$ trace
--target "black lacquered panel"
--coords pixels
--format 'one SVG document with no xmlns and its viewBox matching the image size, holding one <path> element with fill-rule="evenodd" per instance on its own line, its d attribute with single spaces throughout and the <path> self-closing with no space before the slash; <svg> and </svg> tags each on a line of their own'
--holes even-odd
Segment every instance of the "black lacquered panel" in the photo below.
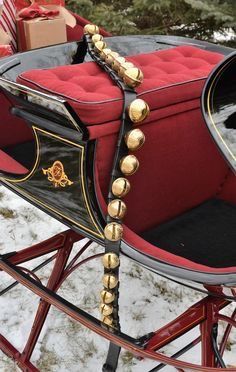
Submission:
<svg viewBox="0 0 236 372">
<path fill-rule="evenodd" d="M 60 220 L 73 228 L 75 227 L 86 234 L 94 236 L 100 239 L 103 238 L 102 230 L 91 207 L 90 196 L 88 192 L 86 173 L 86 143 L 76 143 L 43 130 L 36 127 L 32 127 L 35 133 L 37 145 L 37 158 L 34 166 L 30 173 L 21 179 L 11 179 L 3 178 L 2 181 L 12 186 L 17 192 L 31 201 L 42 209 L 57 216 Z"/>
<path fill-rule="evenodd" d="M 215 70 L 208 80 L 206 84 L 203 96 L 203 110 L 207 125 L 211 133 L 217 144 L 234 171 L 236 171 L 236 53 L 233 53 Z"/>
</svg>

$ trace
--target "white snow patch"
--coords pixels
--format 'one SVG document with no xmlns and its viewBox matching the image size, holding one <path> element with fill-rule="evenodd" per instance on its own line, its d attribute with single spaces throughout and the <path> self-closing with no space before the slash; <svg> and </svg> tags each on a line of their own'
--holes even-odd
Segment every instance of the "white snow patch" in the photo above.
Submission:
<svg viewBox="0 0 236 372">
<path fill-rule="evenodd" d="M 144 269 L 122 256 L 121 267 L 120 312 L 122 330 L 134 336 L 138 336 L 157 329 L 180 314 L 195 302 L 201 299 L 202 295 L 194 291 L 164 279 Z M 79 372 L 84 371 L 88 372 L 101 371 L 105 359 L 108 346 L 108 342 L 52 307 L 31 361 L 43 372 Z M 0 212 L 5 207 L 5 213 L 9 214 L 7 219 L 0 215 L 0 252 L 5 253 L 32 245 L 64 230 L 64 226 L 2 187 L 0 187 Z M 37 297 L 19 285 L 0 299 L 0 308 L 1 332 L 22 352 L 31 327 L 38 302 Z M 60 289 L 59 294 L 88 312 L 98 317 L 99 292 L 101 288 L 102 266 L 99 259 L 90 262 L 73 273 Z M 140 361 L 125 351 L 122 351 L 119 365 L 118 372 L 142 372 L 152 368 L 158 363 L 148 360 Z M 193 338 L 197 337 L 200 332 L 195 329 L 162 351 L 169 355 L 174 353 Z M 16 365 L 0 352 L 0 372 L 18 371 Z M 226 351 L 226 362 L 230 364 L 236 364 L 235 356 L 236 348 L 236 332 L 231 335 L 231 351 Z M 183 359 L 189 362 L 199 362 L 199 345 L 186 354 Z M 13 281 L 5 274 L 1 273 L 0 291 Z M 38 275 L 45 280 L 50 271 L 51 264 L 41 270 Z M 43 259 L 36 259 L 24 266 L 33 268 Z M 91 251 L 97 253 L 102 251 L 101 247 L 94 243 Z M 162 371 L 173 372 L 174 368 L 168 366 Z M 78 250 L 81 243 L 77 243 L 74 250 Z"/>
</svg>

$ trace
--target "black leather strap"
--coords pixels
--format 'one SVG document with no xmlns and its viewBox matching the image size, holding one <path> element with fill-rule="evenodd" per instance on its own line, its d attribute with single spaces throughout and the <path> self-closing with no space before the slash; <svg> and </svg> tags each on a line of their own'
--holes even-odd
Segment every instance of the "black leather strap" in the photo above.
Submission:
<svg viewBox="0 0 236 372">
<path fill-rule="evenodd" d="M 108 203 L 117 198 L 112 194 L 112 185 L 115 179 L 124 176 L 120 169 L 120 162 L 121 158 L 128 154 L 128 149 L 125 142 L 124 138 L 126 133 L 131 130 L 133 126 L 132 122 L 127 114 L 127 109 L 131 103 L 133 101 L 137 98 L 137 94 L 134 89 L 130 88 L 124 84 L 122 80 L 114 70 L 105 62 L 101 60 L 98 54 L 94 51 L 90 36 L 85 35 L 85 39 L 88 46 L 88 51 L 93 60 L 105 71 L 107 72 L 110 77 L 117 85 L 121 89 L 124 98 L 123 103 L 123 109 L 120 117 L 121 122 L 113 164 L 111 174 L 108 197 Z M 113 313 L 114 325 L 116 329 L 120 330 L 119 315 L 119 281 L 118 284 L 114 290 L 115 295 L 115 299 L 113 303 Z M 120 251 L 121 240 L 115 242 L 105 239 L 105 253 L 111 252 L 116 253 L 119 257 Z M 115 222 L 122 224 L 121 220 L 114 219 L 107 213 L 106 223 Z M 119 280 L 119 266 L 111 272 L 116 275 Z M 105 269 L 105 273 L 110 272 L 109 270 Z"/>
</svg>

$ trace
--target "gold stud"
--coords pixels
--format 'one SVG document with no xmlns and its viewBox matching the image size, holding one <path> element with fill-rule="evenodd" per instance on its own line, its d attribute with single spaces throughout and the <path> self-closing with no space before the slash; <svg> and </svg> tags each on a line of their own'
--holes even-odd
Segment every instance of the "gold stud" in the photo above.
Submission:
<svg viewBox="0 0 236 372">
<path fill-rule="evenodd" d="M 105 62 L 110 65 L 112 65 L 113 62 L 115 58 L 119 57 L 119 54 L 116 52 L 111 51 L 109 54 L 108 53 L 105 59 Z"/>
<path fill-rule="evenodd" d="M 112 314 L 113 310 L 113 306 L 111 305 L 102 303 L 101 305 L 100 303 L 100 313 L 104 316 L 108 316 Z"/>
<path fill-rule="evenodd" d="M 121 239 L 123 234 L 123 228 L 121 224 L 114 222 L 110 222 L 112 223 L 107 224 L 104 230 L 105 238 L 108 240 L 113 241 L 117 241 Z"/>
<path fill-rule="evenodd" d="M 137 128 L 128 132 L 125 136 L 125 141 L 127 146 L 129 150 L 134 151 L 135 151 L 141 148 L 143 145 L 145 141 L 145 136 L 143 132 L 139 129 Z"/>
<path fill-rule="evenodd" d="M 127 69 L 132 68 L 134 67 L 133 63 L 129 62 L 125 62 L 122 64 L 121 65 L 118 72 L 118 76 L 122 78 L 123 78 L 124 74 Z"/>
<path fill-rule="evenodd" d="M 108 304 L 112 303 L 115 299 L 115 294 L 111 292 L 106 290 L 102 290 L 100 293 L 100 296 L 103 303 Z"/>
<path fill-rule="evenodd" d="M 88 24 L 84 26 L 84 34 L 87 34 L 91 36 L 95 34 L 99 34 L 99 27 L 96 25 L 92 24 Z"/>
<path fill-rule="evenodd" d="M 142 83 L 144 77 L 142 71 L 136 67 L 135 67 L 127 69 L 124 73 L 123 80 L 126 85 L 132 88 L 134 88 L 138 86 Z"/>
<path fill-rule="evenodd" d="M 94 44 L 94 48 L 95 52 L 99 53 L 100 54 L 102 50 L 106 48 L 106 43 L 103 41 L 98 41 Z"/>
<path fill-rule="evenodd" d="M 126 62 L 124 61 L 126 61 L 124 57 L 118 56 L 120 57 L 115 58 L 112 63 L 112 67 L 114 71 L 118 72 L 119 69 L 122 64 Z"/>
<path fill-rule="evenodd" d="M 131 186 L 130 187 L 130 182 L 125 178 L 120 177 L 115 180 L 112 185 L 112 193 L 117 197 L 121 198 L 126 196 L 130 190 Z"/>
<path fill-rule="evenodd" d="M 113 317 L 111 316 L 107 316 L 102 318 L 102 322 L 108 326 L 112 326 L 113 324 Z"/>
<path fill-rule="evenodd" d="M 108 205 L 108 213 L 112 218 L 117 219 L 121 219 L 125 216 L 127 209 L 126 205 L 125 204 L 122 200 L 118 199 L 114 199 L 116 200 L 112 200 Z"/>
<path fill-rule="evenodd" d="M 139 166 L 139 162 L 137 158 L 133 155 L 128 155 L 124 157 L 120 160 L 120 168 L 123 174 L 127 175 L 132 175 L 138 170 Z"/>
<path fill-rule="evenodd" d="M 101 51 L 100 56 L 100 57 L 104 62 L 106 58 L 106 57 L 110 52 L 111 54 L 111 49 L 107 48 L 105 48 Z"/>
<path fill-rule="evenodd" d="M 99 41 L 102 41 L 103 40 L 103 36 L 99 34 L 94 34 L 92 37 L 92 41 L 94 44 Z"/>
<path fill-rule="evenodd" d="M 140 99 L 136 99 L 129 105 L 128 110 L 128 114 L 130 118 L 133 123 L 137 123 L 141 122 L 146 119 L 146 117 L 150 114 L 150 110 L 148 105 L 144 100 Z"/>
<path fill-rule="evenodd" d="M 116 287 L 118 283 L 118 277 L 113 274 L 104 274 L 102 281 L 105 288 L 110 289 L 112 289 Z"/>
<path fill-rule="evenodd" d="M 110 252 L 112 253 L 106 253 L 102 258 L 103 266 L 107 269 L 114 269 L 118 267 L 120 263 L 120 262 L 119 258 L 117 254 Z"/>
</svg>

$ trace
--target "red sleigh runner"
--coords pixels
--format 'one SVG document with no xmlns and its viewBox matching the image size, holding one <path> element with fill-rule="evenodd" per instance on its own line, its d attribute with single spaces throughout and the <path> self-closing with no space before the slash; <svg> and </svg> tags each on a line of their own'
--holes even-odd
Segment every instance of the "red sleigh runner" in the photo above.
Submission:
<svg viewBox="0 0 236 372">
<path fill-rule="evenodd" d="M 220 370 L 235 371 L 235 368 L 226 368 L 223 356 L 230 330 L 236 326 L 236 311 L 229 317 L 219 312 L 236 299 L 236 262 L 235 245 L 236 202 L 235 155 L 234 148 L 236 83 L 235 79 L 236 55 L 234 50 L 194 40 L 175 37 L 153 36 L 103 38 L 95 25 L 86 25 L 84 40 L 19 54 L 2 60 L 0 82 L 2 107 L 1 118 L 0 168 L 2 184 L 69 227 L 68 230 L 32 247 L 0 256 L 0 269 L 41 298 L 33 326 L 24 350 L 20 352 L 1 334 L 0 349 L 15 361 L 23 371 L 38 371 L 30 359 L 51 305 L 110 341 L 108 355 L 102 371 L 116 371 L 121 346 L 139 357 L 155 359 L 159 364 L 151 371 L 157 371 L 170 364 L 180 371 L 213 371 Z M 165 277 L 206 293 L 206 297 L 167 325 L 137 339 L 123 333 L 119 321 L 119 266 L 123 254 L 148 269 Z M 100 303 L 101 319 L 95 318 L 58 295 L 57 291 L 70 274 L 84 263 L 101 255 L 99 253 L 79 262 L 81 255 L 94 240 L 106 248 L 102 259 L 104 274 L 101 285 Z M 39 282 L 33 271 L 22 269 L 22 263 L 55 251 L 53 258 L 55 262 L 47 286 Z M 173 356 L 162 355 L 160 349 L 195 327 L 200 327 L 200 335 Z M 201 342 L 201 365 L 180 361 L 178 357 Z M 73 244 L 85 237 L 91 239 L 69 262 Z M 219 321 L 226 322 L 227 326 L 222 342 L 218 346 L 217 329 Z"/>
</svg>

